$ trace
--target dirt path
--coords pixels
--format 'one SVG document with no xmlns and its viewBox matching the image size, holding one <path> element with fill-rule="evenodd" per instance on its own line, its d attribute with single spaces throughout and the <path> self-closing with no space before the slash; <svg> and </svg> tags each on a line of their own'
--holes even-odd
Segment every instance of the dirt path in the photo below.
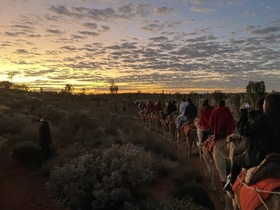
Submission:
<svg viewBox="0 0 280 210">
<path fill-rule="evenodd" d="M 45 189 L 46 178 L 40 176 L 34 172 L 31 172 L 7 155 L 2 155 L 0 158 L 0 209 L 3 210 L 58 210 L 52 203 Z"/>
<path fill-rule="evenodd" d="M 215 185 L 216 183 L 217 190 L 213 192 L 208 190 L 208 185 L 209 187 L 210 183 L 205 177 L 202 182 L 203 183 L 201 183 L 203 187 L 208 193 L 215 206 L 215 209 L 218 210 L 224 210 L 225 208 L 225 203 L 221 202 L 221 198 L 224 197 L 223 191 L 219 176 L 218 171 L 214 169 Z M 200 159 L 197 151 L 194 151 L 192 156 L 191 159 L 193 161 L 193 165 L 196 167 L 206 176 L 206 165 L 203 159 Z M 178 148 L 179 152 L 183 155 L 186 155 L 186 150 L 184 147 L 184 143 L 182 142 L 179 143 Z"/>
</svg>

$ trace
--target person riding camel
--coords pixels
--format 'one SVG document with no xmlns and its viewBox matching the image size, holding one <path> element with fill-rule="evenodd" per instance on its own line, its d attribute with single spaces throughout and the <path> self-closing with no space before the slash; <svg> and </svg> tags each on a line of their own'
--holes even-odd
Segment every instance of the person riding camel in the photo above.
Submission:
<svg viewBox="0 0 280 210">
<path fill-rule="evenodd" d="M 225 138 L 229 135 L 233 133 L 236 127 L 236 123 L 231 112 L 230 112 L 229 108 L 225 106 L 225 99 L 224 101 L 223 99 L 219 101 L 219 105 L 213 110 L 209 119 L 209 126 L 213 134 L 213 139 L 214 141 L 218 139 Z"/>
<path fill-rule="evenodd" d="M 251 106 L 247 103 L 245 103 L 241 105 L 240 110 L 241 115 L 238 122 L 237 123 L 237 127 L 239 134 L 243 136 L 247 136 L 247 132 L 249 129 L 249 117 L 248 117 Z"/>
<path fill-rule="evenodd" d="M 200 134 L 198 135 L 199 139 L 199 142 L 202 143 L 206 140 L 208 136 L 211 132 L 210 126 L 209 126 L 208 122 L 213 110 L 215 108 L 209 105 L 209 100 L 207 99 L 203 101 L 203 105 L 201 110 L 198 122 L 198 127 Z"/>
<path fill-rule="evenodd" d="M 184 111 L 184 115 L 180 120 L 178 126 L 178 131 L 180 131 L 182 127 L 182 126 L 185 122 L 189 123 L 187 122 L 192 121 L 197 117 L 198 111 L 196 105 L 194 104 L 190 98 L 187 99 L 188 104 L 185 109 Z"/>
<path fill-rule="evenodd" d="M 276 93 L 271 93 L 273 94 L 268 94 L 265 98 L 263 106 L 264 113 L 258 116 L 254 121 L 249 130 L 247 135 L 246 150 L 242 153 L 234 157 L 229 182 L 225 185 L 224 189 L 228 191 L 233 194 L 232 186 L 237 178 L 242 168 L 247 169 L 257 166 L 266 158 L 266 156 L 273 153 L 280 154 L 280 146 L 279 142 L 280 130 L 280 125 L 279 121 L 280 117 L 280 94 Z"/>
<path fill-rule="evenodd" d="M 177 125 L 179 125 L 179 123 L 182 117 L 183 119 L 184 115 L 185 109 L 188 104 L 188 103 L 185 98 L 184 96 L 181 100 L 181 103 L 179 107 L 179 111 L 180 113 L 177 117 Z"/>
</svg>

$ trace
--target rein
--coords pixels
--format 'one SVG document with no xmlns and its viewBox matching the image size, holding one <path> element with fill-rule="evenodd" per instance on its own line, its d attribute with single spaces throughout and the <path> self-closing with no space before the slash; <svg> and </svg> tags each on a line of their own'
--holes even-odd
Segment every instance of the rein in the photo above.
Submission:
<svg viewBox="0 0 280 210">
<path fill-rule="evenodd" d="M 216 145 L 216 148 L 219 154 L 224 158 L 228 160 L 230 160 L 229 157 L 228 157 L 222 153 L 222 152 L 216 144 L 217 143 L 214 141 L 218 141 L 223 140 L 221 139 L 216 139 L 218 140 L 213 141 L 212 138 L 211 140 L 213 143 L 215 147 Z M 221 147 L 225 145 L 227 145 L 227 142 L 222 144 L 219 146 Z"/>
<path fill-rule="evenodd" d="M 230 158 L 223 154 L 221 150 L 220 150 L 218 146 L 217 147 L 215 142 L 215 140 L 214 142 L 211 138 L 212 143 L 213 141 L 214 146 L 216 146 L 218 152 L 219 152 L 222 157 L 228 160 L 230 160 Z M 238 139 L 236 138 L 230 138 L 229 140 L 219 146 L 222 147 L 232 142 L 233 141 Z M 242 140 L 242 136 L 239 135 L 239 136 L 238 140 Z M 217 139 L 216 141 L 219 140 L 223 140 L 221 139 Z"/>
</svg>

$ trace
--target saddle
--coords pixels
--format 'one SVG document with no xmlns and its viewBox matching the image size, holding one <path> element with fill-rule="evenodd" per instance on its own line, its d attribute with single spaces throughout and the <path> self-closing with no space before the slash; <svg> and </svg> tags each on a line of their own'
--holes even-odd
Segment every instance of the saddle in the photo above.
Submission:
<svg viewBox="0 0 280 210">
<path fill-rule="evenodd" d="M 247 185 L 252 185 L 264 179 L 271 178 L 279 178 L 280 180 L 280 154 L 278 153 L 272 153 L 266 156 L 266 157 L 258 166 L 254 167 L 251 168 L 247 170 L 245 180 L 244 180 Z"/>
<path fill-rule="evenodd" d="M 205 141 L 203 142 L 203 146 L 204 146 L 209 150 L 207 151 L 211 152 L 214 146 L 214 135 L 209 135 Z"/>
<path fill-rule="evenodd" d="M 189 133 L 191 129 L 192 130 L 196 129 L 196 127 L 194 123 L 194 121 L 195 120 L 191 119 L 189 120 L 182 125 L 181 130 L 182 130 L 184 135 L 187 136 L 188 136 Z"/>
</svg>

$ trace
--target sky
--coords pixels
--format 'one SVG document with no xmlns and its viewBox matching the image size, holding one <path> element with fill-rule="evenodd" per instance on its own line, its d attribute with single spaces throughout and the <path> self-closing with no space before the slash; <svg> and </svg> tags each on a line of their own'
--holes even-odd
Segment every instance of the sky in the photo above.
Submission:
<svg viewBox="0 0 280 210">
<path fill-rule="evenodd" d="M 274 0 L 126 0 L 0 0 L 0 81 L 9 81 L 17 84 L 27 84 L 30 88 L 57 91 L 63 89 L 66 84 L 71 84 L 76 91 L 84 90 L 88 93 L 108 93 L 111 81 L 118 86 L 120 92 L 143 92 L 188 93 L 192 91 L 199 93 L 213 92 L 217 90 L 224 92 L 246 92 L 246 87 L 250 81 L 264 81 L 267 91 L 280 91 L 280 0 Z"/>
</svg>

